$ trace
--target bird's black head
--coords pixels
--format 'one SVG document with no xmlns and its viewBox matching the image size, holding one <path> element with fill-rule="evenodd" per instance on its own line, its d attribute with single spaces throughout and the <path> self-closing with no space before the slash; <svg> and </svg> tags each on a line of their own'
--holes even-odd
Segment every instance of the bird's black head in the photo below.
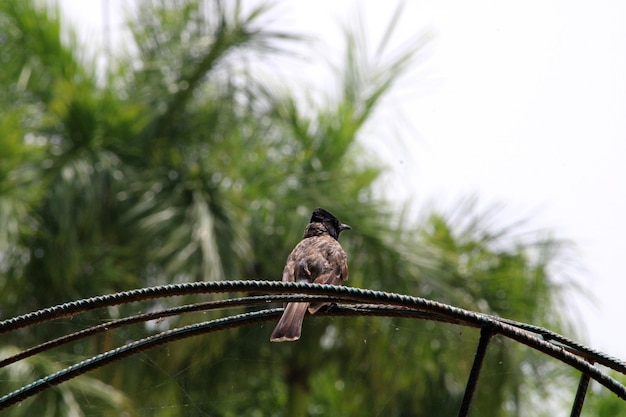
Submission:
<svg viewBox="0 0 626 417">
<path fill-rule="evenodd" d="M 316 223 L 320 223 L 324 225 L 327 232 L 334 238 L 338 240 L 339 234 L 344 230 L 348 230 L 352 228 L 349 225 L 340 223 L 336 217 L 326 210 L 322 208 L 316 208 L 313 212 L 310 222 L 311 224 Z"/>
</svg>

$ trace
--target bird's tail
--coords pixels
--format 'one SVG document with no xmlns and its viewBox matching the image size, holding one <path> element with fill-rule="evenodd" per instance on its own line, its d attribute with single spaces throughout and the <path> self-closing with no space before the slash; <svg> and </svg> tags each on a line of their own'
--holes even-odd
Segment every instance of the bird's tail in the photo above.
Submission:
<svg viewBox="0 0 626 417">
<path fill-rule="evenodd" d="M 282 316 L 272 333 L 270 339 L 273 342 L 294 341 L 299 339 L 301 335 L 301 331 L 303 320 L 307 310 L 309 303 L 303 302 L 293 302 L 287 304 Z"/>
</svg>

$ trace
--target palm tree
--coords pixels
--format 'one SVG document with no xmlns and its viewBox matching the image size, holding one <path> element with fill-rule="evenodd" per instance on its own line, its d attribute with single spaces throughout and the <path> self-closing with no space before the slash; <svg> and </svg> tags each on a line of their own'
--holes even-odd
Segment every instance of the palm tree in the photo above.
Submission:
<svg viewBox="0 0 626 417">
<path fill-rule="evenodd" d="M 99 74 L 72 32 L 62 32 L 58 9 L 44 9 L 30 1 L 9 0 L 0 5 L 0 33 L 4 33 L 2 87 L 8 93 L 1 102 L 0 135 L 6 150 L 0 170 L 0 220 L 9 227 L 0 232 L 0 296 L 7 316 L 91 295 L 175 281 L 279 278 L 286 255 L 298 240 L 312 207 L 325 206 L 355 229 L 342 240 L 350 259 L 350 285 L 420 295 L 476 310 L 559 329 L 563 324 L 552 267 L 561 257 L 561 243 L 549 238 L 515 239 L 509 229 L 496 229 L 470 207 L 455 214 L 433 213 L 421 222 L 410 221 L 374 191 L 383 166 L 358 140 L 384 98 L 420 49 L 420 41 L 389 60 L 369 55 L 359 32 L 347 31 L 345 61 L 337 72 L 338 93 L 319 100 L 302 101 L 306 94 L 277 87 L 277 81 L 259 71 L 259 65 L 282 56 L 301 42 L 302 37 L 270 29 L 267 6 L 244 8 L 241 2 L 183 0 L 142 3 L 139 11 L 128 20 L 135 52 L 111 56 L 107 74 Z M 448 415 L 457 408 L 478 335 L 441 325 L 397 319 L 343 318 L 330 321 L 306 319 L 303 339 L 296 344 L 269 345 L 267 327 L 239 329 L 206 338 L 188 339 L 92 374 L 132 400 L 111 401 L 104 409 L 77 397 L 78 406 L 98 416 L 119 408 L 135 414 L 176 415 L 193 410 L 218 415 L 253 415 L 356 414 L 369 409 L 388 415 Z M 525 393 L 541 385 L 526 369 L 539 370 L 542 360 L 503 342 L 487 358 L 498 367 L 489 391 L 475 400 L 485 414 L 514 416 L 524 408 Z M 127 309 L 87 315 L 83 322 L 30 331 L 25 337 L 7 339 L 2 343 L 21 345 L 50 337 L 89 322 L 129 313 Z M 151 331 L 139 326 L 86 342 L 74 351 L 89 356 Z M 19 411 L 25 413 L 51 411 L 49 403 L 36 399 Z M 63 400 L 51 392 L 58 413 L 64 413 Z"/>
</svg>

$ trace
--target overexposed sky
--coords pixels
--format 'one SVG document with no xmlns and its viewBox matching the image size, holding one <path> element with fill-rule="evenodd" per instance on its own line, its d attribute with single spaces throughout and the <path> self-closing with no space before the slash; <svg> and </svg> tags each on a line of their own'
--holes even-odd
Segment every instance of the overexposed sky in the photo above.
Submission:
<svg viewBox="0 0 626 417">
<path fill-rule="evenodd" d="M 425 31 L 433 36 L 417 67 L 379 113 L 381 124 L 395 125 L 399 116 L 407 129 L 403 136 L 411 140 L 409 156 L 393 151 L 386 156 L 400 186 L 390 188 L 415 201 L 418 207 L 423 201 L 445 209 L 462 197 L 476 192 L 485 203 L 504 203 L 512 220 L 530 216 L 529 226 L 554 230 L 555 236 L 571 239 L 578 245 L 577 262 L 585 268 L 577 274 L 582 284 L 597 298 L 598 305 L 577 301 L 569 306 L 584 318 L 587 334 L 586 345 L 626 359 L 626 336 L 621 325 L 626 284 L 626 267 L 623 260 L 626 235 L 626 108 L 626 1 L 538 1 L 515 2 L 490 0 L 415 0 L 406 2 L 394 39 L 396 46 Z M 343 41 L 340 24 L 355 18 L 359 9 L 372 42 L 379 38 L 397 6 L 398 1 L 357 0 L 317 0 L 313 2 L 278 2 L 274 25 L 318 36 L 327 46 L 328 54 L 339 53 Z M 123 0 L 61 1 L 62 9 L 91 43 L 103 40 L 107 18 L 113 47 L 120 40 Z M 304 61 L 302 71 L 315 85 L 316 67 Z M 385 137 L 374 135 L 366 140 L 385 146 Z"/>
</svg>

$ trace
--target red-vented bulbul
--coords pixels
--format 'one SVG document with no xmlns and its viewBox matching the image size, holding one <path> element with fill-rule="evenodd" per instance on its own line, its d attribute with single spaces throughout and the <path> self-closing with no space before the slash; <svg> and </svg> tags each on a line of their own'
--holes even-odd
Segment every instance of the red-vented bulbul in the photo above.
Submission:
<svg viewBox="0 0 626 417">
<path fill-rule="evenodd" d="M 283 282 L 304 282 L 337 285 L 341 285 L 343 281 L 348 279 L 348 269 L 346 255 L 338 241 L 339 234 L 344 230 L 351 229 L 348 225 L 340 223 L 337 218 L 323 208 L 317 208 L 313 211 L 311 219 L 305 230 L 303 238 L 288 256 L 282 277 Z M 277 342 L 298 340 L 301 335 L 302 323 L 307 310 L 312 314 L 318 311 L 325 303 L 292 302 L 287 304 L 282 316 L 271 335 L 270 341 Z"/>
</svg>

